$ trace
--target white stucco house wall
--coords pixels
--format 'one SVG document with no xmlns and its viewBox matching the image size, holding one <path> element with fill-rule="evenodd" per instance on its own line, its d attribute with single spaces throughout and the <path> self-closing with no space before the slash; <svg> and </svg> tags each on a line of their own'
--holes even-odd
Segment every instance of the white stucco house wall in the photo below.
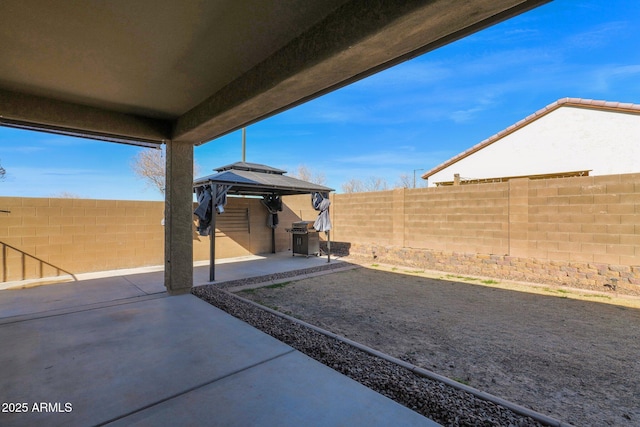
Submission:
<svg viewBox="0 0 640 427">
<path fill-rule="evenodd" d="M 553 103 L 515 124 L 423 174 L 422 179 L 428 179 L 429 186 L 434 186 L 438 183 L 454 181 L 454 175 L 458 173 L 462 181 L 495 178 L 568 173 L 587 170 L 590 176 L 640 172 L 640 105 L 636 104 L 589 100 L 577 98 L 565 98 Z"/>
</svg>

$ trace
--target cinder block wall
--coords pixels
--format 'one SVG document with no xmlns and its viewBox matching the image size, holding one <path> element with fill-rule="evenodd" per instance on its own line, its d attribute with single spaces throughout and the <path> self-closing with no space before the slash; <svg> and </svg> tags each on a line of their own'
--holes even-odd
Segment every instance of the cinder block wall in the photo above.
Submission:
<svg viewBox="0 0 640 427">
<path fill-rule="evenodd" d="M 267 226 L 268 212 L 262 203 L 260 198 L 240 197 L 229 197 L 225 213 L 216 216 L 216 259 L 257 254 L 272 253 L 272 235 L 271 228 Z M 302 220 L 314 221 L 318 213 L 312 208 L 310 195 L 299 195 L 297 196 L 284 196 L 283 201 L 283 210 L 277 214 L 279 222 L 275 230 L 275 248 L 276 252 L 288 251 L 291 247 L 291 235 L 285 231 L 294 222 Z M 208 237 L 194 233 L 194 260 L 208 260 L 210 243 Z M 239 213 L 245 210 L 248 214 L 249 223 L 247 227 L 240 223 Z"/>
<path fill-rule="evenodd" d="M 4 247 L 4 254 L 0 253 L 3 280 L 7 281 L 56 275 L 55 268 L 39 263 L 42 261 L 73 274 L 77 273 L 161 264 L 163 259 L 163 224 L 164 203 L 158 202 L 41 198 L 0 197 L 0 208 L 11 213 L 0 213 L 0 242 L 15 247 L 18 251 Z M 42 264 L 44 271 L 39 271 Z"/>
<path fill-rule="evenodd" d="M 334 236 L 337 241 L 344 241 L 356 244 L 361 243 L 441 250 L 486 253 L 506 253 L 508 246 L 509 203 L 507 182 L 480 186 L 441 187 L 418 189 L 399 189 L 383 192 L 340 194 L 334 196 L 334 205 L 332 213 L 335 225 Z"/>
<path fill-rule="evenodd" d="M 331 215 L 333 224 L 332 241 L 344 243 L 352 255 L 404 263 L 441 270 L 547 283 L 565 284 L 593 289 L 614 285 L 626 292 L 638 292 L 640 281 L 640 174 L 539 180 L 518 179 L 503 183 L 332 195 Z M 19 280 L 24 274 L 29 278 L 38 277 L 40 265 L 31 256 L 72 273 L 77 273 L 164 264 L 163 202 L 151 202 L 0 197 L 0 210 L 11 210 L 11 214 L 0 213 L 0 242 L 18 248 L 21 252 L 5 249 L 0 254 L 3 281 Z M 271 252 L 271 229 L 266 226 L 267 211 L 257 198 L 229 198 L 227 213 L 217 216 L 216 259 Z M 279 213 L 280 224 L 275 233 L 277 253 L 291 249 L 291 235 L 285 231 L 295 220 L 315 220 L 317 212 L 312 208 L 309 195 L 284 197 L 284 211 Z M 197 235 L 194 221 L 194 260 L 209 260 L 209 238 Z M 55 271 L 45 266 L 44 277 Z"/>
<path fill-rule="evenodd" d="M 333 195 L 330 212 L 334 228 L 332 232 L 332 240 L 354 243 L 376 243 L 380 245 L 391 245 L 396 244 L 403 245 L 398 241 L 394 241 L 394 222 L 403 222 L 403 218 L 394 218 L 394 197 L 397 192 L 393 191 L 343 194 Z"/>
<path fill-rule="evenodd" d="M 461 186 L 445 188 L 434 188 L 405 190 L 405 247 L 428 248 L 446 251 L 484 253 L 506 253 L 508 245 L 509 231 L 509 189 L 508 182 L 478 186 L 472 190 Z"/>
<path fill-rule="evenodd" d="M 528 224 L 528 235 L 529 245 L 522 255 L 537 258 L 580 262 L 625 265 L 640 265 L 640 174 L 621 175 L 601 176 L 532 181 L 528 182 L 529 209 Z"/>
<path fill-rule="evenodd" d="M 539 180 L 518 179 L 502 183 L 385 191 L 376 193 L 342 194 L 334 196 L 334 235 L 337 240 L 350 243 L 350 254 L 384 262 L 401 263 L 439 270 L 602 290 L 604 286 L 628 293 L 640 295 L 640 174 L 619 175 Z"/>
<path fill-rule="evenodd" d="M 254 254 L 267 253 L 271 251 L 271 230 L 266 226 L 268 212 L 258 198 L 229 197 L 223 214 L 216 215 L 216 259 L 244 256 Z M 194 222 L 194 261 L 210 260 L 210 241 L 208 236 L 200 236 L 196 230 L 196 225 Z"/>
<path fill-rule="evenodd" d="M 164 261 L 164 228 L 161 223 L 164 216 L 164 202 L 158 202 L 77 199 L 0 197 L 0 210 L 7 210 L 11 213 L 0 213 L 0 282 L 54 276 L 58 274 L 57 269 L 74 274 L 89 272 L 162 265 Z M 267 211 L 259 199 L 229 197 L 225 213 L 216 216 L 216 259 L 271 252 L 271 229 L 267 227 Z M 286 251 L 290 246 L 290 235 L 284 231 L 294 221 L 299 220 L 299 212 L 305 212 L 305 218 L 315 219 L 309 196 L 296 196 L 290 199 L 293 208 L 286 206 L 280 217 L 280 225 L 276 230 L 276 251 Z M 199 261 L 209 260 L 210 243 L 209 236 L 199 236 L 194 220 L 193 242 L 194 260 Z"/>
</svg>

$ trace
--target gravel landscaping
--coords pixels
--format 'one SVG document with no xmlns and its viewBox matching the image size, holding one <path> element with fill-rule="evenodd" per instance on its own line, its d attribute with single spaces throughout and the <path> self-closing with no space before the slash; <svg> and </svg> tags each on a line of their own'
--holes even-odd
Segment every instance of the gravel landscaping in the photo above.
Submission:
<svg viewBox="0 0 640 427">
<path fill-rule="evenodd" d="M 241 296 L 396 358 L 575 426 L 640 426 L 640 358 L 640 298 L 610 292 L 597 292 L 544 285 L 504 282 L 495 279 L 467 277 L 439 272 L 422 271 L 400 266 L 363 264 L 360 269 L 327 271 L 323 276 L 306 275 L 302 280 L 293 273 L 269 281 L 256 279 L 256 289 L 247 289 L 237 283 L 226 288 Z M 273 335 L 284 341 L 298 335 L 289 332 L 295 327 L 281 327 Z M 341 360 L 339 353 L 331 359 Z M 266 330 L 258 321 L 256 327 Z M 215 286 L 207 291 L 214 294 Z"/>
<path fill-rule="evenodd" d="M 528 417 L 519 415 L 504 407 L 478 398 L 470 394 L 436 381 L 419 376 L 405 368 L 367 353 L 347 344 L 259 308 L 218 289 L 213 284 L 192 289 L 193 294 L 259 329 L 343 374 L 441 424 L 447 426 L 538 426 L 543 425 Z"/>
</svg>

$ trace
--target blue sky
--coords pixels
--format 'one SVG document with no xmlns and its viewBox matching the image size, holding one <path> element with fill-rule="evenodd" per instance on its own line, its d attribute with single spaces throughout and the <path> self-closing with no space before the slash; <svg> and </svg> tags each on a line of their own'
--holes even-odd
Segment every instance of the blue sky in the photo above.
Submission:
<svg viewBox="0 0 640 427">
<path fill-rule="evenodd" d="M 301 165 L 326 175 L 326 184 L 340 192 L 342 184 L 351 179 L 383 178 L 392 187 L 403 174 L 413 177 L 437 165 L 560 98 L 569 97 L 640 103 L 640 2 L 633 0 L 555 0 L 549 4 L 288 111 L 247 128 L 247 161 L 266 164 L 293 172 Z M 130 146 L 4 128 L 0 128 L 0 163 L 7 171 L 6 179 L 0 183 L 0 195 L 35 197 L 48 197 L 68 193 L 83 197 L 106 199 L 163 200 L 160 194 L 135 177 L 130 166 L 132 158 L 141 149 Z M 239 131 L 195 148 L 195 157 L 203 176 L 212 173 L 211 169 L 241 160 L 241 135 Z"/>
</svg>

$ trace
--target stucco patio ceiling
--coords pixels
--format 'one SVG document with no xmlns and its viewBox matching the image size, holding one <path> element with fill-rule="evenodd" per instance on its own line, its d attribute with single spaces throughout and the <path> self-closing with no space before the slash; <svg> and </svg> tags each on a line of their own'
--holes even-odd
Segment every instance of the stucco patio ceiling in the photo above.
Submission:
<svg viewBox="0 0 640 427">
<path fill-rule="evenodd" d="M 549 1 L 545 0 L 387 0 L 219 0 L 215 1 L 179 0 L 2 0 L 0 6 L 0 123 L 121 141 L 142 141 L 155 144 L 170 140 L 201 144 L 467 35 Z"/>
</svg>

